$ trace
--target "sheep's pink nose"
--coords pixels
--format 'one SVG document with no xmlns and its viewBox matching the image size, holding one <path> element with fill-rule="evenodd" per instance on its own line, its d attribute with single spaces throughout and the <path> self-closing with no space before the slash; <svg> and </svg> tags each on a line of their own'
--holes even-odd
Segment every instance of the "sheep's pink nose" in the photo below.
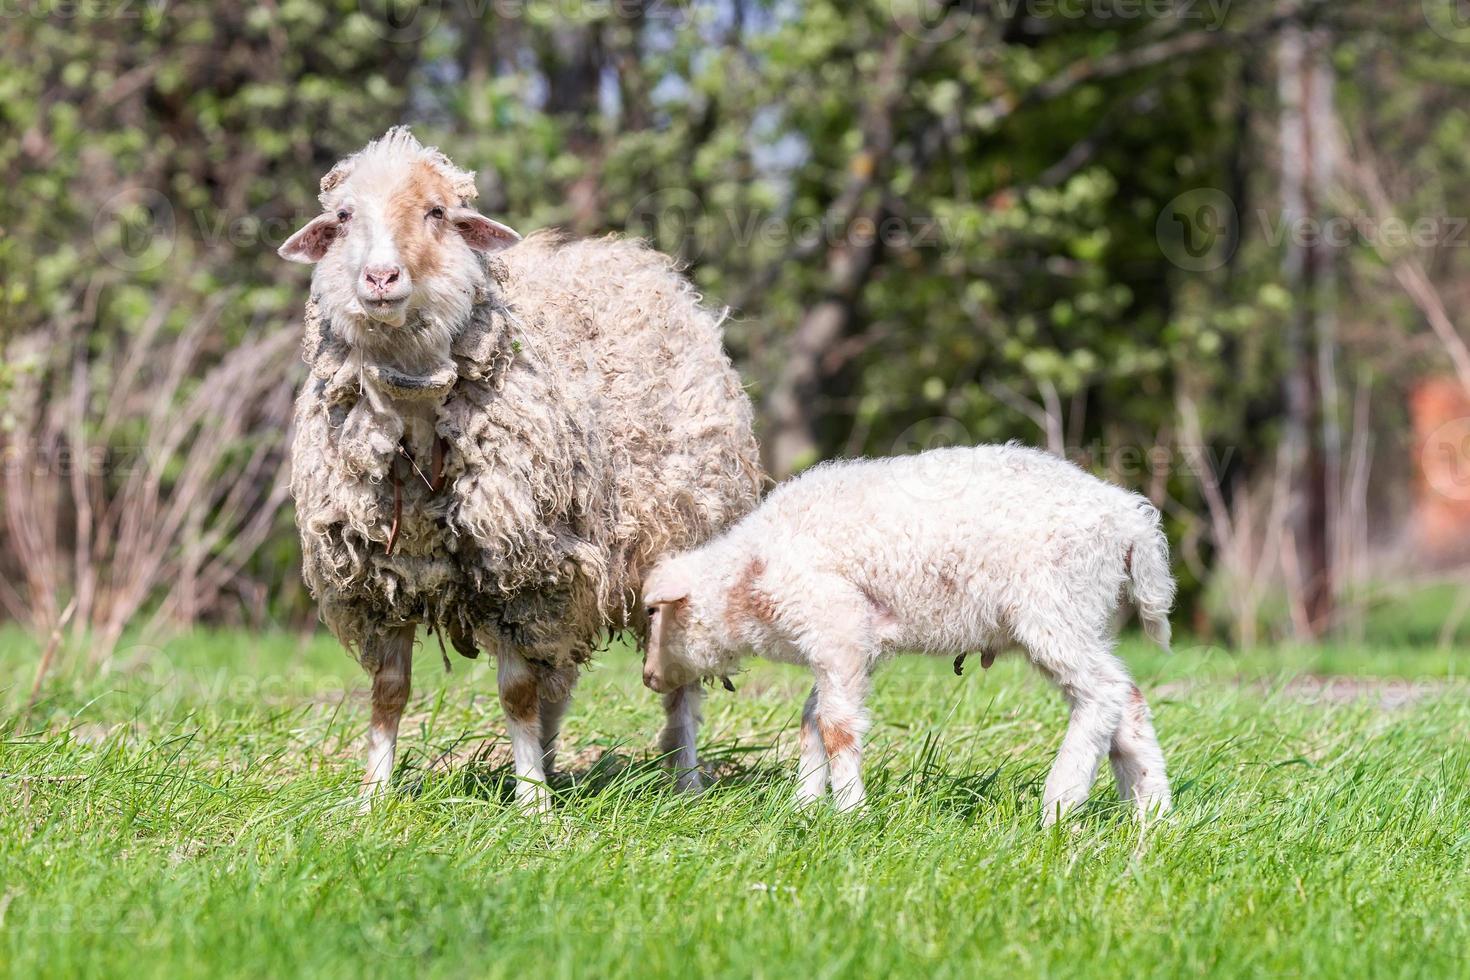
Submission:
<svg viewBox="0 0 1470 980">
<path fill-rule="evenodd" d="M 363 270 L 363 278 L 370 289 L 375 292 L 381 293 L 385 292 L 399 280 L 401 275 L 400 267 L 393 265 L 366 266 Z"/>
<path fill-rule="evenodd" d="M 652 670 L 645 670 L 643 674 L 643 681 L 646 687 L 656 692 L 660 692 L 660 682 L 657 673 Z"/>
</svg>

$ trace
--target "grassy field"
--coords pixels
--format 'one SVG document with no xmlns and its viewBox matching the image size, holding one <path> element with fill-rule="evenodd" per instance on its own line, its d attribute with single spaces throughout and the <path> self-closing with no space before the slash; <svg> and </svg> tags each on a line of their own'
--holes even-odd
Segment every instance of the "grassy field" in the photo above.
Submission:
<svg viewBox="0 0 1470 980">
<path fill-rule="evenodd" d="M 650 756 L 659 713 L 627 653 L 614 653 L 584 680 L 569 721 L 555 817 L 535 820 L 507 806 L 506 754 L 491 668 L 459 659 L 447 677 L 432 644 L 421 649 L 393 801 L 367 817 L 351 808 L 367 711 L 363 675 L 329 641 L 214 633 L 124 649 L 105 672 L 63 666 L 25 726 L 17 726 L 37 652 L 28 637 L 0 631 L 4 747 L 0 754 L 0 970 L 11 976 L 138 975 L 748 976 L 1469 975 L 1470 940 L 1470 697 L 1462 654 L 1375 648 L 1234 656 L 1184 643 L 1168 658 L 1129 641 L 1123 650 L 1151 701 L 1176 790 L 1176 812 L 1144 833 L 1114 799 L 1108 774 L 1078 817 L 1055 831 L 1038 827 L 1039 790 L 1066 719 L 1060 697 L 1014 660 L 954 677 L 947 663 L 910 658 L 887 667 L 877 683 L 867 813 L 853 817 L 791 809 L 795 723 L 807 682 L 801 672 L 763 664 L 708 698 L 704 755 L 718 781 L 700 798 L 674 796 Z"/>
</svg>

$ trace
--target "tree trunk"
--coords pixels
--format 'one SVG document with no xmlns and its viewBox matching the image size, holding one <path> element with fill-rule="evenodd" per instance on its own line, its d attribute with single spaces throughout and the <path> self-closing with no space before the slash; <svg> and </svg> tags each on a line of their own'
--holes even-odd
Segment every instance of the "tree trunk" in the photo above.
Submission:
<svg viewBox="0 0 1470 980">
<path fill-rule="evenodd" d="M 875 82 L 875 96 L 864 108 L 861 126 L 864 141 L 848 166 L 849 181 L 825 213 L 826 227 L 842 229 L 841 238 L 826 256 L 827 287 L 823 296 L 808 310 L 790 341 L 783 366 L 765 403 L 769 425 L 765 440 L 768 471 L 779 478 L 820 459 L 823 449 L 817 431 L 824 385 L 831 375 L 822 368 L 823 355 L 852 332 L 856 324 L 856 310 L 861 294 L 880 256 L 881 242 L 878 230 L 884 217 L 884 172 L 895 142 L 895 116 L 905 96 L 911 71 L 927 54 L 929 45 L 912 46 L 906 36 L 898 32 L 887 40 Z"/>
<path fill-rule="evenodd" d="M 1286 384 L 1288 464 L 1291 470 L 1293 506 L 1286 546 L 1294 550 L 1287 563 L 1294 628 L 1300 640 L 1318 641 L 1334 622 L 1336 592 L 1331 541 L 1340 453 L 1335 370 L 1335 281 L 1332 250 L 1321 234 L 1322 208 L 1335 163 L 1335 139 L 1332 128 L 1332 79 L 1325 31 L 1306 32 L 1295 24 L 1283 31 L 1279 49 L 1283 225 L 1288 230 L 1282 275 L 1294 300 L 1286 341 L 1288 362 Z"/>
<path fill-rule="evenodd" d="M 767 467 L 772 474 L 781 478 L 821 458 L 822 446 L 816 428 L 821 410 L 820 401 L 829 375 L 822 367 L 823 356 L 852 332 L 856 321 L 856 308 L 863 288 L 878 257 L 879 239 L 877 234 L 854 241 L 854 227 L 870 219 L 875 230 L 881 220 L 881 211 L 871 218 L 859 217 L 849 228 L 844 240 L 828 257 L 829 293 L 807 311 L 785 350 L 785 362 L 768 399 Z"/>
</svg>

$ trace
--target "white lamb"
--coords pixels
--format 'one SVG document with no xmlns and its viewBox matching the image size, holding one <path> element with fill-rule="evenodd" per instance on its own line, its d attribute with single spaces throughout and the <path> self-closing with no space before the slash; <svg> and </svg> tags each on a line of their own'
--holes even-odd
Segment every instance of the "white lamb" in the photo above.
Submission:
<svg viewBox="0 0 1470 980">
<path fill-rule="evenodd" d="M 664 558 L 645 579 L 644 596 L 652 622 L 644 682 L 658 692 L 729 673 L 748 652 L 812 667 L 815 683 L 801 718 L 798 802 L 811 803 L 830 785 L 839 810 L 862 806 L 861 743 L 869 724 L 865 703 L 874 667 L 886 656 L 904 650 L 951 657 L 979 651 L 987 668 L 998 651 L 1019 644 L 1042 672 L 1056 682 L 1071 705 L 1070 724 L 1043 791 L 1044 821 L 1049 824 L 1087 798 L 1102 754 L 1109 753 L 1121 796 L 1146 816 L 1171 806 L 1165 766 L 1145 701 L 1113 650 L 1111 623 L 1126 585 L 1149 636 L 1167 649 L 1174 587 L 1158 513 L 1144 498 L 1095 478 L 1060 458 L 1024 447 L 1009 445 L 937 450 L 915 456 L 829 463 L 785 484 L 728 532 L 693 550 Z"/>
</svg>

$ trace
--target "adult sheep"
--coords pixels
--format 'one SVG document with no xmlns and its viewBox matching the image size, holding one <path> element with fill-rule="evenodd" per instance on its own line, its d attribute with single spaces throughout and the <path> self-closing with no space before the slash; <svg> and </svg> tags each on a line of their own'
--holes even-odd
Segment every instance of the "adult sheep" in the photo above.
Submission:
<svg viewBox="0 0 1470 980">
<path fill-rule="evenodd" d="M 292 478 L 306 577 L 328 626 L 372 677 L 372 714 L 363 793 L 365 805 L 385 789 L 392 774 L 398 725 L 409 694 L 415 626 L 422 623 L 471 658 L 483 647 L 495 655 L 521 803 L 544 808 L 558 730 L 580 667 L 605 630 L 647 635 L 639 593 L 642 574 L 660 554 L 700 543 L 753 505 L 762 479 L 748 400 L 722 348 L 719 324 L 669 258 L 628 240 L 566 241 L 552 234 L 520 235 L 473 210 L 474 177 L 400 126 L 339 163 L 321 181 L 322 212 L 278 249 L 288 260 L 315 263 L 303 353 L 311 372 L 297 402 Z M 664 696 L 666 723 L 660 743 L 679 769 L 681 788 L 698 786 L 694 752 L 700 689 L 694 684 Z"/>
</svg>

